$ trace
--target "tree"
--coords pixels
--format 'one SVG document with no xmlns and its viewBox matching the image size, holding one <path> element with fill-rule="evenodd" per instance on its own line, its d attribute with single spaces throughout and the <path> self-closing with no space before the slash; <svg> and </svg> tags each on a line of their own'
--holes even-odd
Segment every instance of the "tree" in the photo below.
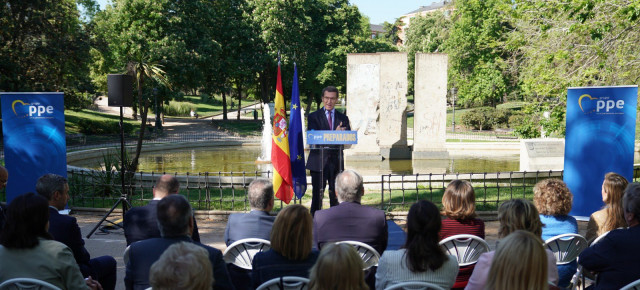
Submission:
<svg viewBox="0 0 640 290">
<path fill-rule="evenodd" d="M 461 103 L 466 106 L 479 105 L 490 105 L 495 107 L 510 88 L 509 85 L 513 83 L 508 78 L 508 68 L 505 60 L 509 58 L 509 51 L 505 50 L 504 43 L 507 38 L 507 33 L 512 29 L 512 25 L 508 22 L 508 14 L 512 9 L 512 0 L 460 0 L 455 2 L 455 8 L 453 16 L 453 27 L 446 44 L 450 60 L 449 78 L 451 85 L 458 88 L 458 97 Z"/>
<path fill-rule="evenodd" d="M 75 1 L 71 0 L 48 1 L 34 1 L 4 0 L 0 3 L 0 58 L 0 90 L 9 91 L 66 91 L 75 90 L 92 91 L 88 77 L 89 44 L 86 28 L 79 20 L 79 13 Z"/>
</svg>

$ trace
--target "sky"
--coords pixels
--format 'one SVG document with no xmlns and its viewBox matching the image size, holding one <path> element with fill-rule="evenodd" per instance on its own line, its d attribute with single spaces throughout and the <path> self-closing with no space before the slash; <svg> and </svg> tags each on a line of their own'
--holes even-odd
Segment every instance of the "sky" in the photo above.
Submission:
<svg viewBox="0 0 640 290">
<path fill-rule="evenodd" d="M 393 23 L 396 19 L 402 15 L 417 9 L 421 6 L 427 6 L 438 0 L 350 0 L 351 4 L 356 5 L 361 13 L 369 17 L 371 24 L 381 24 L 385 22 Z M 103 10 L 109 0 L 96 0 Z"/>
</svg>

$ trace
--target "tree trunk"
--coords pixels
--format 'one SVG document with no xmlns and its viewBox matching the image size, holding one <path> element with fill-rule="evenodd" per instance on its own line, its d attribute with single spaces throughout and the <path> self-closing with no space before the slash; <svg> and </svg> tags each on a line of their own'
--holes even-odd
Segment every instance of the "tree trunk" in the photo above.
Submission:
<svg viewBox="0 0 640 290">
<path fill-rule="evenodd" d="M 308 92 L 307 94 L 306 103 L 306 109 L 305 113 L 308 115 L 310 112 L 311 114 L 311 108 L 313 100 L 315 96 L 316 95 L 312 92 Z"/>
<path fill-rule="evenodd" d="M 238 99 L 238 105 L 237 116 L 237 120 L 240 120 L 241 111 L 242 91 L 242 86 L 241 82 L 237 82 L 236 87 L 237 87 Z"/>
<path fill-rule="evenodd" d="M 137 83 L 138 85 L 138 100 L 140 107 L 141 122 L 139 134 L 136 146 L 136 151 L 131 163 L 131 168 L 128 170 L 131 172 L 136 172 L 137 170 L 139 157 L 140 157 L 142 145 L 146 128 L 147 115 L 148 111 L 148 105 L 143 102 L 142 93 L 142 87 L 144 80 L 143 78 L 145 73 L 141 72 L 135 72 L 138 77 Z"/>
<path fill-rule="evenodd" d="M 223 114 L 223 120 L 227 121 L 225 120 L 229 119 L 227 117 L 227 103 L 226 96 L 226 92 L 223 88 L 222 92 L 222 96 Z"/>
<path fill-rule="evenodd" d="M 132 107 L 132 118 L 135 120 L 137 120 L 137 110 L 138 104 L 135 102 L 133 102 Z"/>
</svg>

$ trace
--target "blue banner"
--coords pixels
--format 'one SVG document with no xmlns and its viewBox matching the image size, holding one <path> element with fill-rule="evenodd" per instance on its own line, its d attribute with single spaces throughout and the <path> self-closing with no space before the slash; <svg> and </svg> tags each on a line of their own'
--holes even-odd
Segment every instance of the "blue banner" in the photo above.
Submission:
<svg viewBox="0 0 640 290">
<path fill-rule="evenodd" d="M 292 94 L 290 114 L 289 135 L 289 145 L 293 187 L 295 195 L 299 200 L 303 197 L 306 191 L 307 186 L 304 151 L 304 146 L 302 130 L 303 123 L 302 122 L 300 100 L 299 96 L 298 81 L 297 67 L 294 61 L 294 74 L 292 86 Z"/>
<path fill-rule="evenodd" d="M 357 131 L 345 131 L 323 130 L 311 130 L 307 132 L 307 144 L 312 145 L 332 145 L 353 144 L 357 144 Z"/>
<path fill-rule="evenodd" d="M 9 176 L 6 190 L 8 203 L 18 195 L 28 192 L 35 192 L 36 179 L 47 173 L 54 173 L 66 177 L 67 175 L 64 105 L 63 93 L 0 93 L 2 113 L 2 120 L 5 166 L 9 172 Z"/>
<path fill-rule="evenodd" d="M 635 130 L 636 126 L 637 86 L 621 86 L 619 87 L 597 87 L 569 88 L 567 98 L 566 130 L 564 172 L 564 179 L 573 195 L 573 204 L 570 215 L 587 218 L 603 206 L 601 190 L 605 174 L 609 172 L 615 172 L 632 181 L 633 173 Z"/>
</svg>

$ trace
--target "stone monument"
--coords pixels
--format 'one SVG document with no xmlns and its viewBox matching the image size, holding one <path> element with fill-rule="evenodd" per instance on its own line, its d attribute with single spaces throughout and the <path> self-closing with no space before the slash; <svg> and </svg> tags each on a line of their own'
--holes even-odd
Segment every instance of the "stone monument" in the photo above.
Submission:
<svg viewBox="0 0 640 290">
<path fill-rule="evenodd" d="M 412 160 L 428 159 L 439 159 L 448 158 L 448 153 L 445 147 L 446 137 L 446 106 L 447 86 L 448 54 L 441 54 L 417 53 L 415 57 L 415 74 L 414 87 L 415 93 L 414 100 L 415 104 L 414 117 L 414 139 Z"/>
<path fill-rule="evenodd" d="M 540 139 L 524 139 L 520 141 L 520 171 L 538 171 L 559 170 L 563 170 L 564 166 L 564 152 L 565 146 L 564 139 L 548 138 L 544 138 Z"/>
<path fill-rule="evenodd" d="M 408 83 L 407 78 L 408 61 L 406 53 L 378 53 L 380 57 L 380 93 L 379 104 L 378 141 L 381 156 L 385 159 L 411 159 L 411 152 L 407 144 L 407 123 L 406 116 Z"/>
</svg>

